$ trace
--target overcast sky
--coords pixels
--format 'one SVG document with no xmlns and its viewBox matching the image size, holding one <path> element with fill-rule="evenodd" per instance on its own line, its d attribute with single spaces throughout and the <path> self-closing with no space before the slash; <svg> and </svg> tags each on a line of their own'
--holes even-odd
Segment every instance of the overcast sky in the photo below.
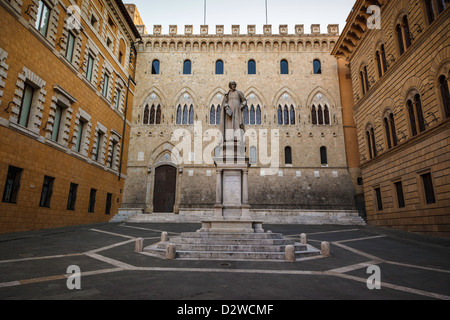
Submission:
<svg viewBox="0 0 450 320">
<path fill-rule="evenodd" d="M 294 33 L 295 24 L 305 24 L 305 33 L 310 33 L 311 24 L 321 24 L 321 33 L 326 33 L 328 24 L 340 24 L 340 33 L 345 26 L 345 22 L 356 0 L 267 0 L 268 6 L 268 23 L 272 25 L 273 33 L 278 33 L 278 25 L 283 24 L 288 24 L 290 33 Z M 184 33 L 184 25 L 194 25 L 194 34 L 199 34 L 200 25 L 204 24 L 204 6 L 205 0 L 124 0 L 124 3 L 132 3 L 136 5 L 149 33 L 153 32 L 153 25 L 162 25 L 162 34 L 168 34 L 169 25 L 178 25 L 178 33 Z M 231 25 L 241 25 L 241 33 L 247 33 L 247 25 L 257 25 L 257 34 L 262 34 L 262 29 L 266 21 L 265 0 L 206 0 L 206 23 L 209 27 L 210 33 L 215 33 L 215 25 L 224 25 L 226 34 L 231 33 Z"/>
</svg>

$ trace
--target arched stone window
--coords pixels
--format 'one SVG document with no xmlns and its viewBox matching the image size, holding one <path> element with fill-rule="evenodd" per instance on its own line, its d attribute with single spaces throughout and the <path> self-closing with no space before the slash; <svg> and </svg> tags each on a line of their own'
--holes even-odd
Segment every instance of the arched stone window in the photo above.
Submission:
<svg viewBox="0 0 450 320">
<path fill-rule="evenodd" d="M 367 67 L 366 65 L 362 65 L 360 69 L 360 77 L 362 93 L 363 96 L 369 91 L 370 87 L 369 83 Z"/>
<path fill-rule="evenodd" d="M 450 97 L 448 81 L 445 75 L 441 75 L 438 80 L 439 85 L 439 89 L 442 101 L 444 112 L 446 118 L 450 118 Z"/>
<path fill-rule="evenodd" d="M 327 152 L 327 148 L 324 146 L 323 145 L 320 149 L 321 165 L 324 166 L 328 166 Z"/>
<path fill-rule="evenodd" d="M 314 104 L 311 109 L 311 122 L 313 125 L 317 125 L 318 124 L 317 119 L 317 112 L 316 107 Z"/>
<path fill-rule="evenodd" d="M 261 111 L 261 107 L 258 105 L 257 104 L 256 113 L 256 125 L 261 125 L 262 123 Z"/>
<path fill-rule="evenodd" d="M 155 107 L 156 106 L 152 105 L 150 111 L 150 117 L 149 124 L 153 124 L 155 123 L 156 113 Z"/>
<path fill-rule="evenodd" d="M 213 105 L 212 104 L 210 111 L 210 123 L 211 125 L 215 125 L 216 123 L 216 107 Z"/>
<path fill-rule="evenodd" d="M 410 32 L 408 19 L 406 15 L 403 15 L 398 21 L 397 25 L 396 26 L 396 33 L 399 51 L 400 55 L 404 55 L 403 54 L 411 45 L 411 36 Z"/>
<path fill-rule="evenodd" d="M 287 146 L 285 149 L 285 165 L 292 165 L 292 151 L 291 147 Z"/>
<path fill-rule="evenodd" d="M 181 105 L 178 105 L 177 110 L 176 119 L 176 123 L 177 125 L 181 125 L 182 123 L 182 112 Z"/>
<path fill-rule="evenodd" d="M 255 75 L 256 73 L 256 62 L 253 60 L 249 60 L 248 63 L 248 74 L 251 75 Z"/>
<path fill-rule="evenodd" d="M 194 124 L 194 107 L 192 104 L 189 109 L 189 123 L 187 124 L 192 125 Z"/>
<path fill-rule="evenodd" d="M 222 60 L 217 60 L 215 66 L 215 74 L 218 75 L 223 75 L 224 73 L 224 64 Z"/>
<path fill-rule="evenodd" d="M 183 64 L 183 74 L 186 75 L 190 75 L 192 72 L 192 64 L 190 60 L 185 60 Z"/>
<path fill-rule="evenodd" d="M 148 124 L 149 122 L 150 114 L 150 110 L 148 105 L 146 105 L 144 109 L 143 124 Z"/>
<path fill-rule="evenodd" d="M 151 74 L 156 75 L 160 74 L 160 61 L 158 60 L 153 60 L 152 65 L 152 67 Z"/>
<path fill-rule="evenodd" d="M 287 60 L 281 60 L 280 65 L 280 74 L 285 74 L 285 75 L 289 74 L 289 65 Z"/>
<path fill-rule="evenodd" d="M 295 125 L 296 123 L 295 114 L 295 110 L 294 106 L 291 105 L 290 110 L 290 123 L 291 125 Z"/>
<path fill-rule="evenodd" d="M 416 91 L 411 92 L 407 101 L 407 111 L 408 111 L 411 134 L 413 137 L 422 132 L 425 131 L 425 122 L 423 114 L 421 98 L 420 94 Z"/>
<path fill-rule="evenodd" d="M 385 48 L 384 44 L 381 44 L 377 50 L 375 54 L 376 57 L 377 67 L 379 78 L 381 78 L 387 70 L 387 64 L 386 57 Z"/>
<path fill-rule="evenodd" d="M 277 117 L 278 119 L 278 125 L 283 125 L 283 114 L 281 105 L 279 106 L 278 107 Z"/>
<path fill-rule="evenodd" d="M 322 107 L 323 106 L 319 105 L 318 110 L 318 123 L 319 125 L 323 125 L 324 123 L 323 112 Z"/>
<path fill-rule="evenodd" d="M 394 115 L 392 111 L 388 110 L 389 111 L 386 111 L 384 116 L 383 118 L 383 122 L 386 140 L 388 149 L 390 149 L 393 147 L 397 146 L 398 142 L 396 131 L 395 123 L 394 119 Z"/>
<path fill-rule="evenodd" d="M 433 23 L 436 18 L 446 9 L 448 4 L 446 0 L 424 0 L 425 4 L 428 21 L 429 24 Z"/>
<path fill-rule="evenodd" d="M 319 59 L 315 59 L 313 62 L 313 66 L 314 74 L 322 74 L 322 72 L 321 61 Z"/>
<path fill-rule="evenodd" d="M 370 124 L 369 124 L 366 129 L 366 140 L 368 149 L 369 157 L 370 159 L 374 159 L 372 158 L 377 157 L 378 154 L 376 146 L 375 134 L 373 126 Z"/>
<path fill-rule="evenodd" d="M 182 123 L 183 125 L 187 125 L 188 123 L 188 116 L 189 118 L 188 111 L 188 106 L 186 105 L 184 105 L 183 110 L 183 116 L 182 120 L 183 119 Z"/>
<path fill-rule="evenodd" d="M 246 105 L 243 111 L 244 115 L 244 123 L 245 125 L 249 125 L 249 109 L 247 105 Z"/>
</svg>

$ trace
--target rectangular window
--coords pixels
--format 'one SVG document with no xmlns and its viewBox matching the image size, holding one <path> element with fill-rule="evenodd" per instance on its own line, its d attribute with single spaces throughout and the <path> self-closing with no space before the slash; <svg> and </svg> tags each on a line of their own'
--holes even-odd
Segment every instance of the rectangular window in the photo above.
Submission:
<svg viewBox="0 0 450 320">
<path fill-rule="evenodd" d="M 404 208 L 405 206 L 404 194 L 403 190 L 402 183 L 401 181 L 394 183 L 396 191 L 398 208 Z"/>
<path fill-rule="evenodd" d="M 34 90 L 32 87 L 27 84 L 25 84 L 23 94 L 19 116 L 19 122 L 18 122 L 21 126 L 26 127 L 28 126 L 29 117 L 33 100 Z"/>
<path fill-rule="evenodd" d="M 376 188 L 375 190 L 377 205 L 377 209 L 378 211 L 382 211 L 383 209 L 382 198 L 381 194 L 381 190 L 380 188 Z"/>
<path fill-rule="evenodd" d="M 74 49 L 75 40 L 75 36 L 70 32 L 68 32 L 67 42 L 65 58 L 70 62 L 72 62 Z"/>
<path fill-rule="evenodd" d="M 50 203 L 52 194 L 53 186 L 55 178 L 47 176 L 45 176 L 44 179 L 41 195 L 40 203 L 40 207 L 43 207 L 50 208 Z"/>
<path fill-rule="evenodd" d="M 104 134 L 100 132 L 99 131 L 96 145 L 96 149 L 94 157 L 95 161 L 99 161 L 99 157 L 100 151 L 101 143 L 103 139 L 104 135 Z"/>
<path fill-rule="evenodd" d="M 425 194 L 426 202 L 427 204 L 431 204 L 436 203 L 436 199 L 434 191 L 431 173 L 427 173 L 422 175 L 421 176 L 422 180 Z"/>
<path fill-rule="evenodd" d="M 78 127 L 78 131 L 76 143 L 76 150 L 78 153 L 81 152 L 81 148 L 83 137 L 83 133 L 85 125 L 85 124 L 80 118 L 80 121 Z"/>
<path fill-rule="evenodd" d="M 88 55 L 87 67 L 86 76 L 87 79 L 90 83 L 92 80 L 93 68 L 94 62 L 94 58 L 90 55 Z"/>
<path fill-rule="evenodd" d="M 75 210 L 75 206 L 77 194 L 77 191 L 78 185 L 74 183 L 71 183 L 70 186 L 67 205 L 67 210 Z"/>
<path fill-rule="evenodd" d="M 62 106 L 61 108 L 58 104 L 56 107 L 55 113 L 55 117 L 53 126 L 52 137 L 51 137 L 53 141 L 57 142 L 58 140 L 61 123 L 62 113 L 63 113 Z"/>
<path fill-rule="evenodd" d="M 90 193 L 89 206 L 88 211 L 93 213 L 95 208 L 96 195 L 97 191 L 96 189 L 91 189 Z"/>
<path fill-rule="evenodd" d="M 105 213 L 106 215 L 110 215 L 112 200 L 112 194 L 108 193 L 107 192 L 106 204 Z"/>
<path fill-rule="evenodd" d="M 120 105 L 121 91 L 119 88 L 117 89 L 116 90 L 116 96 L 115 107 L 118 111 Z"/>
<path fill-rule="evenodd" d="M 112 146 L 111 149 L 112 147 L 111 154 L 111 160 L 109 164 L 110 168 L 114 169 L 114 165 L 113 167 L 115 160 L 115 153 L 117 145 L 117 142 L 113 142 Z"/>
<path fill-rule="evenodd" d="M 102 93 L 105 98 L 107 98 L 108 94 L 109 79 L 109 75 L 105 73 L 104 78 L 103 90 Z"/>
<path fill-rule="evenodd" d="M 13 203 L 13 204 L 17 203 L 17 197 L 20 186 L 20 181 L 23 170 L 23 169 L 12 166 L 9 166 L 6 180 L 5 185 L 2 201 L 6 203 Z"/>
<path fill-rule="evenodd" d="M 38 12 L 36 19 L 36 24 L 35 26 L 38 31 L 45 37 L 46 37 L 48 28 L 50 13 L 50 9 L 43 1 L 39 1 L 39 5 Z"/>
</svg>

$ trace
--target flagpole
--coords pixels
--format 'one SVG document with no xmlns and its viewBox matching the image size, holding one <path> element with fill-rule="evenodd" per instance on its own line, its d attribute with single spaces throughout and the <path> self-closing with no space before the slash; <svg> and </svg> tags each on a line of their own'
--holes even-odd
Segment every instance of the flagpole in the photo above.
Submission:
<svg viewBox="0 0 450 320">
<path fill-rule="evenodd" d="M 204 0 L 204 25 L 206 25 L 206 0 Z"/>
<path fill-rule="evenodd" d="M 265 0 L 265 4 L 266 14 L 266 26 L 268 23 L 268 17 L 267 4 L 267 0 Z"/>
</svg>

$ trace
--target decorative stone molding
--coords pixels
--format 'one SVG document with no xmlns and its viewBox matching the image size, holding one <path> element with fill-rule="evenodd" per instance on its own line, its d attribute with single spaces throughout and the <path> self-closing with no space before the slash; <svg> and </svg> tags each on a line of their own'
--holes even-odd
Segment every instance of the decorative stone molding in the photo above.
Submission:
<svg viewBox="0 0 450 320">
<path fill-rule="evenodd" d="M 2 103 L 1 97 L 3 96 L 3 89 L 5 86 L 5 80 L 7 77 L 7 72 L 9 68 L 10 67 L 6 64 L 6 60 L 8 56 L 8 53 L 4 50 L 1 47 L 0 50 L 0 107 Z"/>
<path fill-rule="evenodd" d="M 47 93 L 45 89 L 44 89 L 46 82 L 41 78 L 30 70 L 24 66 L 23 72 L 18 75 L 18 79 L 16 83 L 16 87 L 15 94 L 13 101 L 14 105 L 11 109 L 11 115 L 9 120 L 14 123 L 18 123 L 19 121 L 20 110 L 25 86 L 25 82 L 26 83 L 33 87 L 35 91 L 30 112 L 28 124 L 28 129 L 35 133 L 39 134 L 40 132 L 41 123 L 43 108 L 44 110 L 45 97 Z"/>
<path fill-rule="evenodd" d="M 80 108 L 76 116 L 75 123 L 75 127 L 73 136 L 72 141 L 73 146 L 71 150 L 76 152 L 76 142 L 80 133 L 82 138 L 80 142 L 80 153 L 85 156 L 88 156 L 88 152 L 89 146 L 90 136 L 92 125 L 91 120 L 91 116 L 86 112 Z M 79 132 L 80 124 L 82 122 L 86 123 L 83 127 L 83 132 Z"/>
<path fill-rule="evenodd" d="M 45 128 L 45 135 L 46 139 L 51 139 L 53 131 L 56 112 L 58 104 L 63 110 L 61 115 L 60 126 L 59 128 L 60 132 L 59 137 L 57 142 L 62 145 L 67 147 L 69 142 L 69 134 L 71 125 L 72 115 L 73 111 L 72 106 L 77 100 L 65 90 L 56 84 L 53 89 L 54 89 L 55 93 L 51 100 L 52 102 L 50 108 L 47 124 Z"/>
<path fill-rule="evenodd" d="M 95 137 L 94 146 L 92 152 L 92 160 L 96 161 L 99 163 L 104 164 L 105 162 L 106 153 L 107 131 L 106 127 L 99 122 L 97 122 L 97 126 L 95 130 Z M 95 158 L 95 154 L 98 154 L 98 158 L 96 160 Z M 97 149 L 97 145 L 99 149 L 98 151 Z M 101 139 L 100 141 L 98 140 Z"/>
</svg>

